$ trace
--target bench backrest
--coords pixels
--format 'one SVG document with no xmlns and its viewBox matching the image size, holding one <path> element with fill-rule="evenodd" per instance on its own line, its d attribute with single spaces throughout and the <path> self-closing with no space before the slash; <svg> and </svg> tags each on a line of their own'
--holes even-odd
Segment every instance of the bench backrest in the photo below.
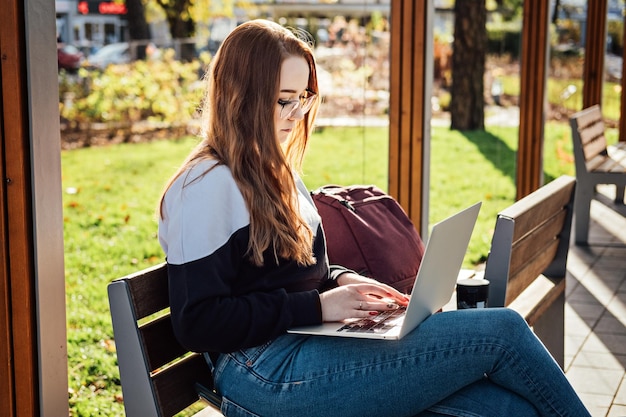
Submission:
<svg viewBox="0 0 626 417">
<path fill-rule="evenodd" d="M 607 142 L 605 136 L 605 127 L 601 111 L 600 106 L 596 104 L 574 114 L 570 119 L 570 124 L 573 137 L 573 142 L 575 161 L 577 173 L 589 172 L 595 170 L 601 166 L 608 158 L 607 149 Z"/>
<path fill-rule="evenodd" d="M 566 266 L 570 235 L 576 179 L 569 176 L 561 176 L 516 202 L 498 214 L 490 251 L 485 270 L 485 278 L 490 281 L 489 307 L 507 306 L 514 300 L 542 274 L 552 280 L 555 285 L 565 287 Z M 526 317 L 530 324 L 535 320 L 531 317 Z M 541 311 L 535 313 L 540 316 Z"/>
<path fill-rule="evenodd" d="M 159 417 L 172 416 L 199 400 L 196 388 L 198 383 L 212 390 L 213 386 L 211 370 L 201 354 L 189 352 L 178 343 L 174 335 L 169 313 L 169 303 L 167 269 L 165 263 L 113 281 L 108 285 L 108 292 L 125 408 L 127 417 Z M 217 395 L 209 401 L 220 403 Z"/>
</svg>

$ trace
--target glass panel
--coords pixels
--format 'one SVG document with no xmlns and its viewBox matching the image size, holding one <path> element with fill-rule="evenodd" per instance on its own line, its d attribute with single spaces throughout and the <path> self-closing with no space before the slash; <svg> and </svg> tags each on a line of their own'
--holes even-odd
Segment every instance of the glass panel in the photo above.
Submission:
<svg viewBox="0 0 626 417">
<path fill-rule="evenodd" d="M 562 2 L 554 4 L 551 11 L 551 30 L 549 68 L 547 84 L 547 97 L 548 109 L 545 129 L 544 152 L 544 176 L 546 182 L 556 178 L 561 173 L 574 175 L 571 134 L 568 122 L 570 115 L 582 108 L 582 82 L 584 63 L 584 54 L 586 19 L 586 5 Z"/>
<path fill-rule="evenodd" d="M 372 183 L 386 190 L 388 181 L 388 117 L 389 95 L 389 9 L 379 10 L 370 10 L 366 7 L 351 14 L 342 15 L 332 12 L 333 6 L 327 6 L 328 12 L 324 18 L 308 18 L 308 29 L 317 39 L 315 53 L 318 64 L 318 74 L 323 102 L 318 115 L 319 137 L 311 143 L 306 167 L 308 185 L 313 188 L 329 183 L 345 184 Z M 277 20 L 290 26 L 299 21 Z M 324 162 L 315 169 L 314 161 Z"/>
<path fill-rule="evenodd" d="M 483 201 L 480 217 L 470 244 L 465 266 L 471 268 L 477 263 L 485 260 L 489 250 L 493 226 L 497 212 L 514 202 L 517 149 L 519 130 L 520 53 L 523 3 L 503 2 L 505 6 L 513 5 L 509 8 L 497 8 L 495 2 L 487 1 L 486 27 L 487 31 L 487 46 L 484 55 L 485 61 L 483 78 L 484 118 L 485 130 L 451 130 L 451 115 L 452 83 L 454 78 L 453 57 L 455 36 L 472 37 L 477 35 L 469 33 L 455 34 L 455 1 L 437 1 L 434 19 L 434 79 L 432 105 L 432 121 L 429 224 L 435 223 L 476 201 Z"/>
<path fill-rule="evenodd" d="M 602 111 L 605 118 L 606 125 L 609 129 L 616 128 L 619 122 L 621 111 L 622 75 L 623 70 L 624 32 L 624 14 L 625 10 L 623 1 L 609 1 L 607 4 L 607 34 L 604 69 L 604 81 L 602 103 Z M 607 136 L 607 142 L 612 143 L 617 137 L 617 132 L 610 132 Z"/>
</svg>

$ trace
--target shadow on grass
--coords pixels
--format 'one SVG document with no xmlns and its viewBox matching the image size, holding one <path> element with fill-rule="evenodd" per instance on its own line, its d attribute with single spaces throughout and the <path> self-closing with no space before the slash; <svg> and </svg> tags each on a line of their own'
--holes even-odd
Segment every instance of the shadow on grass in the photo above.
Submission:
<svg viewBox="0 0 626 417">
<path fill-rule="evenodd" d="M 509 177 L 513 182 L 515 181 L 517 152 L 510 147 L 503 139 L 489 132 L 476 130 L 478 131 L 460 131 L 461 134 L 474 144 L 488 161 L 505 176 Z"/>
<path fill-rule="evenodd" d="M 516 173 L 517 151 L 513 149 L 500 137 L 486 131 L 460 131 L 460 133 L 476 146 L 486 159 L 492 163 L 494 167 L 500 171 L 504 175 L 508 177 L 515 183 Z M 557 178 L 555 176 L 548 173 L 544 169 L 543 176 L 544 185 Z"/>
</svg>

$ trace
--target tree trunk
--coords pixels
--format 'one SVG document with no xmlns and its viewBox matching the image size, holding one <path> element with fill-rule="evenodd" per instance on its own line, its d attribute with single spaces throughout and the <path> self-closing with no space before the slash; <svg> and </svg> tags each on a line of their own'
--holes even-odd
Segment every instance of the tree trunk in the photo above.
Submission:
<svg viewBox="0 0 626 417">
<path fill-rule="evenodd" d="M 190 4 L 190 0 L 175 0 L 172 2 L 168 2 L 161 0 L 159 0 L 159 3 L 165 12 L 167 17 L 171 37 L 175 40 L 185 39 L 193 36 L 195 32 L 195 24 L 193 20 L 186 15 Z M 193 59 L 195 54 L 195 45 L 186 43 L 181 45 L 180 54 L 180 59 L 184 61 L 188 61 Z"/>
<path fill-rule="evenodd" d="M 485 0 L 455 0 L 455 19 L 452 64 L 452 80 L 450 109 L 451 115 L 451 129 L 464 130 L 484 130 L 484 84 L 485 60 L 487 40 L 486 25 L 486 9 Z"/>
<path fill-rule="evenodd" d="M 131 41 L 136 40 L 147 40 L 151 39 L 150 28 L 146 20 L 145 9 L 142 0 L 126 0 L 127 13 L 128 27 L 130 39 Z M 137 59 L 144 59 L 146 56 L 146 45 L 141 44 L 135 52 Z"/>
<path fill-rule="evenodd" d="M 145 40 L 150 39 L 151 35 L 149 26 L 146 19 L 144 6 L 141 0 L 126 0 L 127 15 L 129 35 L 131 40 Z"/>
</svg>

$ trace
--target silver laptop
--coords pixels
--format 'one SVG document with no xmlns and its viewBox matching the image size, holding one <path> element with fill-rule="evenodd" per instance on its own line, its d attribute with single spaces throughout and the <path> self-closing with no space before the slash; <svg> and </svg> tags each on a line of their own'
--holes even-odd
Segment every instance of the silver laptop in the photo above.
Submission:
<svg viewBox="0 0 626 417">
<path fill-rule="evenodd" d="M 410 332 L 429 316 L 437 311 L 450 301 L 482 202 L 478 202 L 464 210 L 436 224 L 432 228 L 412 291 L 409 303 L 406 308 L 385 312 L 371 318 L 348 320 L 341 322 L 329 322 L 319 325 L 298 327 L 288 330 L 289 333 L 361 338 L 398 340 Z"/>
</svg>

